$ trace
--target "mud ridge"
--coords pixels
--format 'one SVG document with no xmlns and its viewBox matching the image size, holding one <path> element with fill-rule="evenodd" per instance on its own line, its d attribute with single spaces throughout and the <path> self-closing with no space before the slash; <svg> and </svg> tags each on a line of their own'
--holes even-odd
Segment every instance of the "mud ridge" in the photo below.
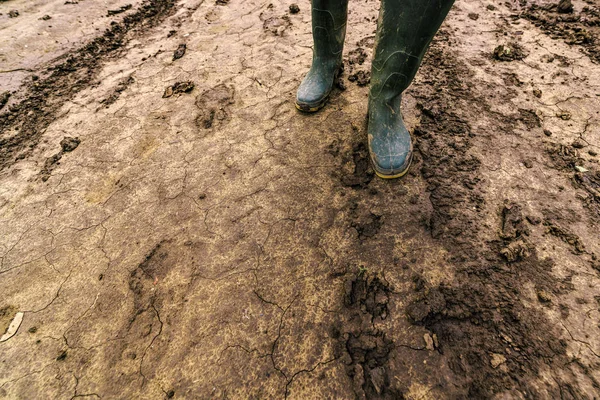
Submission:
<svg viewBox="0 0 600 400">
<path fill-rule="evenodd" d="M 406 310 L 413 324 L 424 326 L 439 338 L 439 351 L 448 358 L 450 368 L 463 383 L 470 397 L 489 398 L 500 392 L 519 391 L 527 397 L 540 397 L 538 390 L 532 383 L 543 365 L 555 366 L 567 364 L 566 344 L 539 311 L 524 307 L 521 300 L 527 282 L 531 283 L 540 291 L 566 291 L 570 287 L 557 281 L 550 273 L 553 263 L 551 259 L 538 259 L 535 246 L 528 241 L 527 223 L 518 204 L 488 205 L 484 200 L 480 175 L 481 161 L 470 153 L 475 135 L 464 118 L 454 113 L 455 109 L 473 110 L 482 115 L 487 115 L 505 131 L 510 132 L 514 124 L 509 118 L 492 113 L 484 97 L 479 99 L 471 89 L 473 82 L 466 83 L 471 75 L 467 66 L 456 57 L 434 44 L 424 64 L 422 74 L 429 77 L 427 83 L 430 88 L 417 95 L 423 112 L 417 134 L 416 146 L 424 160 L 421 172 L 428 185 L 433 211 L 429 223 L 432 236 L 440 241 L 449 252 L 449 261 L 455 267 L 456 279 L 452 284 L 424 285 Z M 498 209 L 499 238 L 489 243 L 481 238 L 481 228 L 478 224 L 486 207 Z"/>
<path fill-rule="evenodd" d="M 350 362 L 346 364 L 346 372 L 352 382 L 354 391 L 357 399 L 397 399 L 402 398 L 402 394 L 398 392 L 392 387 L 387 364 L 391 353 L 394 348 L 394 344 L 382 330 L 376 328 L 373 322 L 377 319 L 385 320 L 389 316 L 388 303 L 391 290 L 385 282 L 378 277 L 369 276 L 360 270 L 357 275 L 346 281 L 344 302 L 346 309 L 350 316 L 350 323 L 344 325 L 344 331 L 341 336 L 344 349 L 349 356 Z"/>
<path fill-rule="evenodd" d="M 19 160 L 29 156 L 38 143 L 45 130 L 54 119 L 61 106 L 70 100 L 83 89 L 91 85 L 105 61 L 119 57 L 121 48 L 125 46 L 132 37 L 131 32 L 138 35 L 143 31 L 156 26 L 174 11 L 176 0 L 147 0 L 133 13 L 125 16 L 120 23 L 115 23 L 101 36 L 96 38 L 79 48 L 60 57 L 55 64 L 47 69 L 48 75 L 28 84 L 23 100 L 10 106 L 7 112 L 0 114 L 0 170 L 4 170 Z"/>
</svg>

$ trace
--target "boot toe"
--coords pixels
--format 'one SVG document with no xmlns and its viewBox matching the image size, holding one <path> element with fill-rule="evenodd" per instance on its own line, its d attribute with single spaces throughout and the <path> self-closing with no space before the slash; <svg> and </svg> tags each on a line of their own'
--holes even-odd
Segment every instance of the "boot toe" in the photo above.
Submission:
<svg viewBox="0 0 600 400">
<path fill-rule="evenodd" d="M 296 104 L 299 109 L 303 111 L 315 111 L 323 105 L 327 99 L 328 96 L 331 91 L 331 84 L 324 79 L 315 74 L 309 73 L 300 86 L 297 93 L 296 100 Z"/>
<path fill-rule="evenodd" d="M 371 136 L 369 138 L 369 147 L 371 160 L 376 173 L 379 177 L 390 179 L 397 178 L 403 176 L 408 170 L 412 161 L 413 155 L 413 151 L 412 144 L 410 140 L 410 135 L 407 133 L 401 137 L 381 139 L 376 139 Z"/>
<path fill-rule="evenodd" d="M 371 158 L 376 174 L 381 177 L 391 179 L 403 176 L 408 170 L 412 161 L 413 155 L 412 150 L 403 154 L 399 154 L 383 156 L 378 156 L 372 153 Z"/>
</svg>

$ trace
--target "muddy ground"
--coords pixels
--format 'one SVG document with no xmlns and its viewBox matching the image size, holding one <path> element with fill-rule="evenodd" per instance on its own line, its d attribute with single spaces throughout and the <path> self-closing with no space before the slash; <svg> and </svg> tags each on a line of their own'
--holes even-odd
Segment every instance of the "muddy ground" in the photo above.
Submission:
<svg viewBox="0 0 600 400">
<path fill-rule="evenodd" d="M 0 343 L 0 398 L 209 398 L 372 399 L 537 398 L 592 399 L 600 397 L 600 66 L 599 1 L 573 1 L 573 9 L 546 1 L 457 1 L 426 57 L 422 69 L 402 101 L 405 118 L 414 133 L 417 160 L 405 179 L 388 182 L 373 177 L 366 147 L 366 100 L 378 1 L 351 2 L 343 79 L 325 108 L 316 115 L 301 114 L 293 107 L 294 93 L 311 60 L 310 4 L 304 0 L 290 13 L 290 4 L 255 0 L 38 1 L 7 0 L 0 7 L 0 337 L 20 312 L 24 318 L 15 335 Z"/>
</svg>

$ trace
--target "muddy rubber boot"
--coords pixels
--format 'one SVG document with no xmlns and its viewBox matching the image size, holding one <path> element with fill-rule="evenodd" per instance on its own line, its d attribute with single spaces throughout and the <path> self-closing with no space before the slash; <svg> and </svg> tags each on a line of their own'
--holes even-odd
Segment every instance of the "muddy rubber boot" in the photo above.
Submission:
<svg viewBox="0 0 600 400">
<path fill-rule="evenodd" d="M 300 110 L 306 112 L 316 112 L 324 105 L 332 89 L 339 70 L 342 64 L 342 53 L 346 29 L 348 0 L 312 0 L 312 29 L 314 44 L 312 65 L 310 70 L 299 87 L 296 99 L 296 107 Z"/>
<path fill-rule="evenodd" d="M 413 149 L 410 135 L 405 125 L 400 111 L 401 95 L 411 83 L 421 63 L 423 57 L 431 41 L 453 4 L 454 0 L 382 0 L 378 22 L 375 53 L 372 65 L 371 82 L 369 97 L 369 107 L 368 138 L 371 160 L 377 175 L 385 179 L 398 178 L 406 174 L 412 161 Z"/>
</svg>

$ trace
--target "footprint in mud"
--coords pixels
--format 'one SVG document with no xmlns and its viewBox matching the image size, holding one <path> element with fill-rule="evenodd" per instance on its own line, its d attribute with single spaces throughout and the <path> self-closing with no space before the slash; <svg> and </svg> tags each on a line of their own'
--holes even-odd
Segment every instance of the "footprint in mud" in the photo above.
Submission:
<svg viewBox="0 0 600 400">
<path fill-rule="evenodd" d="M 352 157 L 355 167 L 352 175 L 344 175 L 341 179 L 343 185 L 349 187 L 356 189 L 362 188 L 366 188 L 372 180 L 374 176 L 374 174 L 370 166 L 370 163 L 368 150 L 365 144 L 361 142 L 353 146 L 351 157 Z"/>
<path fill-rule="evenodd" d="M 366 212 L 358 210 L 358 205 L 354 204 L 351 208 L 351 216 L 354 221 L 350 225 L 358 232 L 358 239 L 362 242 L 376 236 L 383 225 L 382 216 L 373 213 L 369 211 Z"/>
<path fill-rule="evenodd" d="M 196 105 L 200 111 L 200 112 L 196 119 L 196 125 L 204 129 L 211 129 L 216 121 L 222 123 L 228 119 L 230 115 L 229 106 L 234 103 L 235 90 L 232 86 L 228 86 L 224 84 L 220 84 L 210 89 L 206 90 L 196 98 Z"/>
<path fill-rule="evenodd" d="M 288 15 L 278 16 L 274 14 L 273 7 L 272 5 L 269 5 L 267 11 L 260 14 L 259 17 L 263 23 L 263 29 L 268 32 L 274 35 L 278 36 L 282 36 L 285 31 L 290 27 L 292 23 Z"/>
</svg>

